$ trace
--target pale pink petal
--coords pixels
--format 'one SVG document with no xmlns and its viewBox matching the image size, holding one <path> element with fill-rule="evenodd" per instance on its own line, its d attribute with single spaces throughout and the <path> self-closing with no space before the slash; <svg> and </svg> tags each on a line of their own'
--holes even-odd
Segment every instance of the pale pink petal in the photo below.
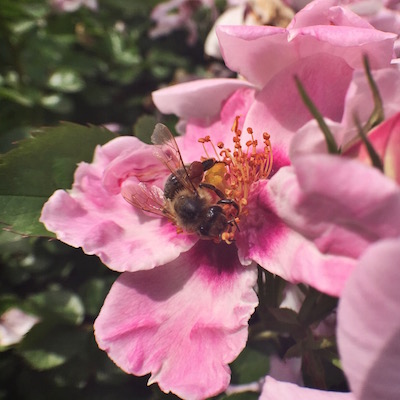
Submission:
<svg viewBox="0 0 400 400">
<path fill-rule="evenodd" d="M 368 400 L 398 400 L 400 391 L 399 368 L 400 362 L 400 321 L 398 317 L 400 300 L 400 271 L 399 267 L 400 259 L 400 239 L 390 239 L 378 243 L 367 250 L 360 260 L 359 264 L 348 281 L 339 304 L 338 317 L 338 342 L 343 368 L 347 376 L 351 388 L 357 399 Z"/>
<path fill-rule="evenodd" d="M 372 68 L 380 68 L 389 66 L 392 56 L 395 34 L 382 32 L 377 30 L 347 26 L 327 26 L 318 26 L 304 27 L 297 29 L 286 29 L 275 27 L 253 26 L 225 26 L 216 28 L 221 47 L 221 51 L 226 64 L 230 69 L 242 75 L 249 81 L 261 87 L 265 85 L 272 77 L 295 62 L 312 55 L 323 56 L 327 54 L 341 58 L 350 68 L 362 68 L 362 58 L 364 54 L 368 55 Z"/>
<path fill-rule="evenodd" d="M 374 107 L 372 93 L 367 81 L 365 71 L 359 71 L 354 73 L 354 77 L 351 83 L 346 97 L 345 110 L 342 121 L 344 133 L 343 132 L 340 144 L 346 145 L 357 135 L 357 131 L 354 126 L 354 115 L 355 113 L 363 124 L 369 119 Z M 382 99 L 385 117 L 387 119 L 398 113 L 400 101 L 400 72 L 396 69 L 384 69 L 372 72 L 374 81 L 378 87 L 379 92 Z"/>
<path fill-rule="evenodd" d="M 197 140 L 209 135 L 215 147 L 218 142 L 223 142 L 228 148 L 233 148 L 233 141 L 234 135 L 232 131 L 232 127 L 235 121 L 235 116 L 242 116 L 239 120 L 239 128 L 243 129 L 246 114 L 254 101 L 254 90 L 246 88 L 237 90 L 224 101 L 221 108 L 219 118 L 211 121 L 207 120 L 201 120 L 192 118 L 187 122 L 185 135 L 181 137 L 177 138 L 178 143 L 185 160 L 198 160 L 202 157 L 207 156 L 202 146 Z M 207 152 L 210 157 L 218 158 L 211 145 L 206 146 Z"/>
<path fill-rule="evenodd" d="M 20 309 L 14 307 L 9 309 L 0 316 L 0 346 L 8 346 L 20 342 L 23 338 L 26 333 L 29 332 L 32 327 L 39 322 L 39 318 L 35 316 L 26 313 Z"/>
<path fill-rule="evenodd" d="M 243 4 L 241 4 L 227 8 L 217 19 L 214 25 L 211 30 L 208 34 L 205 42 L 204 49 L 206 55 L 217 58 L 221 58 L 220 48 L 216 32 L 216 27 L 220 25 L 242 25 L 243 23 L 246 9 L 246 5 L 243 1 Z"/>
<path fill-rule="evenodd" d="M 74 247 L 82 247 L 87 254 L 96 254 L 109 268 L 121 271 L 133 271 L 152 268 L 175 259 L 181 252 L 189 249 L 198 238 L 182 234 L 178 235 L 174 226 L 165 218 L 149 216 L 127 202 L 121 194 L 121 188 L 124 183 L 133 180 L 160 184 L 168 175 L 166 168 L 153 155 L 151 147 L 132 137 L 122 137 L 113 140 L 102 147 L 98 147 L 92 164 L 81 163 L 75 173 L 74 185 L 70 191 L 58 190 L 50 198 L 42 210 L 41 220 L 49 231 L 56 232 L 57 238 Z M 160 252 L 160 248 L 166 249 Z"/>
<path fill-rule="evenodd" d="M 291 140 L 289 151 L 290 159 L 293 160 L 301 156 L 306 156 L 312 154 L 328 154 L 329 150 L 324 136 L 316 120 L 312 119 L 300 128 L 293 137 L 292 142 Z M 333 136 L 338 147 L 340 149 L 343 139 L 343 131 L 344 133 L 343 125 L 339 122 L 332 121 L 328 118 L 323 118 Z"/>
<path fill-rule="evenodd" d="M 182 398 L 201 399 L 212 396 L 224 390 L 228 385 L 230 378 L 228 363 L 232 362 L 244 347 L 247 339 L 247 323 L 257 303 L 257 297 L 253 289 L 257 275 L 255 267 L 243 267 L 238 261 L 234 245 L 214 245 L 210 242 L 199 241 L 197 245 L 174 261 L 150 271 L 145 271 L 123 274 L 113 286 L 95 323 L 95 331 L 97 342 L 122 369 L 136 375 L 152 374 L 149 383 L 156 382 L 165 393 L 171 391 Z"/>
<path fill-rule="evenodd" d="M 284 382 L 280 382 L 268 376 L 267 375 L 264 385 L 262 393 L 259 399 L 262 400 L 355 400 L 355 397 L 350 393 L 331 392 L 307 388 L 298 386 L 292 383 Z"/>
<path fill-rule="evenodd" d="M 221 52 L 227 66 L 232 70 L 242 75 L 249 81 L 260 87 L 264 86 L 272 77 L 287 66 L 297 60 L 297 56 L 293 50 L 288 44 L 287 39 L 288 33 L 286 29 L 277 27 L 263 26 L 219 26 L 217 29 L 217 35 L 220 42 Z"/>
<path fill-rule="evenodd" d="M 271 136 L 271 141 L 274 155 L 278 151 L 288 155 L 290 142 L 298 129 L 312 118 L 310 113 L 301 98 L 293 77 L 297 75 L 321 113 L 332 120 L 340 121 L 342 117 L 344 100 L 346 95 L 347 89 L 352 77 L 352 71 L 341 58 L 327 54 L 312 56 L 294 63 L 289 67 L 276 74 L 257 96 L 246 117 L 245 127 L 251 126 L 255 132 L 262 132 L 267 131 Z"/>
<path fill-rule="evenodd" d="M 372 243 L 380 238 L 393 237 L 400 234 L 400 190 L 396 183 L 386 177 L 376 169 L 364 165 L 357 161 L 336 156 L 326 155 L 303 156 L 295 160 L 294 169 L 286 168 L 281 170 L 270 180 L 268 189 L 275 213 L 290 226 L 313 241 L 322 253 L 333 254 L 356 258 Z"/>
<path fill-rule="evenodd" d="M 364 19 L 345 7 L 346 3 L 340 0 L 318 0 L 310 3 L 297 13 L 288 27 L 289 28 L 297 28 L 315 25 L 354 26 L 352 27 L 369 28 L 373 27 Z"/>
<path fill-rule="evenodd" d="M 342 289 L 355 264 L 355 260 L 347 257 L 320 253 L 316 245 L 288 226 L 276 214 L 275 194 L 269 188 L 269 183 L 263 182 L 258 185 L 249 201 L 249 216 L 241 221 L 241 231 L 237 235 L 237 244 L 241 261 L 244 265 L 254 261 L 270 272 L 278 275 L 292 283 L 302 282 L 310 285 L 327 294 L 338 296 Z"/>
<path fill-rule="evenodd" d="M 184 119 L 195 118 L 204 118 L 209 120 L 217 115 L 220 111 L 222 103 L 225 100 L 235 91 L 242 88 L 251 88 L 254 86 L 245 81 L 236 79 L 203 79 L 172 86 L 158 90 L 152 93 L 153 100 L 157 108 L 164 114 L 174 114 Z"/>
<path fill-rule="evenodd" d="M 301 59 L 311 55 L 328 53 L 341 58 L 353 69 L 362 68 L 362 62 L 363 56 L 367 55 L 372 69 L 388 67 L 392 58 L 394 42 L 397 36 L 396 34 L 383 32 L 373 29 L 358 28 L 353 26 L 309 26 L 304 28 L 290 30 L 289 37 L 290 42 L 296 49 Z"/>
</svg>

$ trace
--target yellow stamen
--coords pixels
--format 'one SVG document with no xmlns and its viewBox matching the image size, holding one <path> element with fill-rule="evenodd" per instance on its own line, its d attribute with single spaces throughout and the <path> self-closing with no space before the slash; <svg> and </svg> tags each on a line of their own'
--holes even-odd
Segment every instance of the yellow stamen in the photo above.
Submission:
<svg viewBox="0 0 400 400">
<path fill-rule="evenodd" d="M 233 206 L 227 205 L 225 207 L 227 218 L 235 223 L 230 224 L 226 232 L 221 235 L 221 239 L 227 243 L 232 243 L 238 225 L 240 221 L 240 217 L 248 214 L 248 198 L 250 194 L 252 185 L 256 182 L 262 179 L 267 179 L 271 171 L 273 162 L 272 149 L 270 139 L 270 135 L 265 131 L 262 136 L 264 146 L 262 151 L 257 151 L 258 144 L 258 140 L 254 138 L 253 128 L 246 128 L 246 132 L 251 138 L 245 142 L 246 149 L 242 148 L 241 140 L 242 132 L 239 128 L 239 121 L 240 117 L 236 116 L 231 130 L 234 134 L 233 139 L 233 151 L 225 146 L 222 142 L 217 143 L 217 146 L 220 150 L 219 154 L 222 158 L 223 168 L 221 168 L 221 162 L 218 170 L 214 170 L 213 166 L 205 175 L 204 181 L 209 183 L 218 182 L 218 188 L 225 194 L 226 198 L 231 200 L 236 203 L 239 208 L 239 213 Z M 199 140 L 202 143 L 211 143 L 216 154 L 217 152 L 209 136 Z M 221 179 L 215 179 L 218 174 Z"/>
</svg>

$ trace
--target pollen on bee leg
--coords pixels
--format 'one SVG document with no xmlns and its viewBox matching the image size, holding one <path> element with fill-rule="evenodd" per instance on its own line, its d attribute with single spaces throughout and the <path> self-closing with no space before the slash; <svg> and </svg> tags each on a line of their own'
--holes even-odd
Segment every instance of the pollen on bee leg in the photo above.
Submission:
<svg viewBox="0 0 400 400">
<path fill-rule="evenodd" d="M 227 244 L 231 244 L 233 242 L 234 238 L 234 233 L 232 232 L 223 232 L 221 236 L 221 240 L 227 243 Z"/>
</svg>

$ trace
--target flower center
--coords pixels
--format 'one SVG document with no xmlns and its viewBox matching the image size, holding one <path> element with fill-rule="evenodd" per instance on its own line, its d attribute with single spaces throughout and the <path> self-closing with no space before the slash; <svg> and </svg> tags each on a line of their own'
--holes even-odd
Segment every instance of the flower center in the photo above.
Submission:
<svg viewBox="0 0 400 400">
<path fill-rule="evenodd" d="M 254 138 L 252 128 L 247 128 L 247 132 L 248 138 L 242 147 L 242 132 L 239 128 L 239 121 L 240 117 L 236 116 L 231 130 L 234 134 L 233 139 L 233 150 L 225 146 L 223 142 L 219 142 L 216 147 L 212 142 L 210 136 L 199 139 L 199 142 L 203 144 L 207 158 L 210 158 L 204 143 L 210 143 L 216 156 L 217 164 L 205 173 L 204 182 L 213 185 L 223 193 L 227 199 L 232 200 L 240 208 L 237 212 L 228 202 L 225 206 L 225 212 L 228 218 L 232 217 L 234 223 L 230 224 L 228 231 L 223 234 L 221 238 L 227 242 L 231 242 L 237 229 L 241 216 L 248 214 L 247 204 L 252 184 L 262 179 L 267 179 L 272 169 L 273 157 L 269 133 L 263 132 L 263 146 L 260 152 L 258 148 L 258 141 Z"/>
</svg>

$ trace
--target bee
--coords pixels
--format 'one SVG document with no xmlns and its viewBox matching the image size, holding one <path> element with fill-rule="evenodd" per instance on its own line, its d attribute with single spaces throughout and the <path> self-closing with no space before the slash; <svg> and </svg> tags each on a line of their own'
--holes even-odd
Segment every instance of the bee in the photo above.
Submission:
<svg viewBox="0 0 400 400">
<path fill-rule="evenodd" d="M 228 199 L 221 190 L 203 180 L 206 172 L 211 170 L 219 162 L 212 158 L 201 161 L 195 161 L 190 164 L 184 164 L 181 153 L 175 140 L 168 128 L 164 124 L 157 123 L 151 138 L 154 147 L 154 155 L 163 162 L 171 172 L 165 183 L 163 191 L 155 186 L 150 186 L 144 183 L 130 187 L 122 192 L 123 197 L 132 205 L 146 212 L 166 217 L 177 227 L 177 231 L 197 234 L 201 239 L 211 239 L 217 242 L 224 240 L 224 233 L 230 232 L 233 226 L 237 226 L 235 218 L 239 213 L 239 207 L 234 200 Z"/>
</svg>

